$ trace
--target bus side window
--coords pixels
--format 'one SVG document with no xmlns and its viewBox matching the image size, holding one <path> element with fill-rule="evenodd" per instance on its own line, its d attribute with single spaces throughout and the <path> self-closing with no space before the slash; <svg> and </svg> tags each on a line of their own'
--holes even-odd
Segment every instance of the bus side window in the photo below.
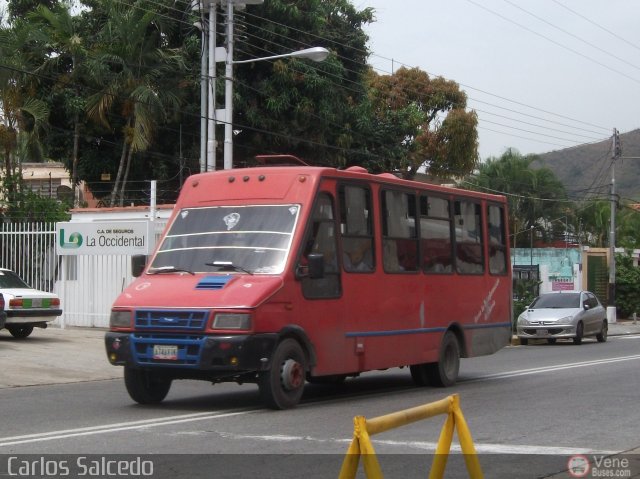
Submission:
<svg viewBox="0 0 640 479">
<path fill-rule="evenodd" d="M 343 254 L 343 265 L 346 272 L 368 272 L 373 271 L 375 257 L 372 230 L 372 206 L 370 189 L 358 186 L 344 185 L 339 188 L 340 222 L 341 243 Z"/>
<path fill-rule="evenodd" d="M 489 268 L 490 274 L 503 275 L 507 273 L 506 252 L 506 239 L 504 217 L 504 208 L 489 204 L 487 213 L 488 221 L 489 245 Z"/>
<path fill-rule="evenodd" d="M 463 200 L 457 200 L 454 204 L 455 214 L 454 219 L 455 223 L 456 241 L 456 269 L 458 273 L 465 274 L 482 274 L 484 270 L 482 221 L 480 204 L 471 201 Z"/>
<path fill-rule="evenodd" d="M 306 298 L 332 298 L 341 296 L 341 284 L 338 270 L 336 237 L 333 201 L 327 193 L 320 193 L 315 203 L 313 212 L 310 218 L 310 222 L 301 257 L 301 264 L 307 264 L 307 256 L 312 253 L 319 253 L 323 255 L 324 261 L 324 276 L 320 278 L 311 278 L 305 275 L 301 278 L 303 293 Z"/>
<path fill-rule="evenodd" d="M 445 199 L 434 197 L 420 196 L 420 230 L 422 255 L 422 268 L 425 273 L 453 273 L 452 247 L 450 209 L 450 202 Z"/>
<path fill-rule="evenodd" d="M 417 271 L 418 267 L 417 240 L 416 215 L 416 195 L 397 191 L 385 190 L 382 194 L 383 259 L 384 268 L 386 272 L 394 272 Z"/>
</svg>

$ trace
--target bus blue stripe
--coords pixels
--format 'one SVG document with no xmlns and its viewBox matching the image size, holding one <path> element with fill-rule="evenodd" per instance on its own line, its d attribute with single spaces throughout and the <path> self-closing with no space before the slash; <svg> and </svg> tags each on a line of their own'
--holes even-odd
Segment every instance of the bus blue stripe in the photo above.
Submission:
<svg viewBox="0 0 640 479">
<path fill-rule="evenodd" d="M 511 328 L 512 326 L 513 325 L 509 322 L 505 322 L 501 323 L 496 323 L 480 324 L 476 324 L 463 326 L 464 329 L 475 329 L 496 328 L 502 328 L 500 327 Z"/>
<path fill-rule="evenodd" d="M 376 331 L 354 332 L 349 332 L 345 333 L 345 337 L 369 337 L 390 336 L 414 334 L 419 334 L 439 332 L 443 332 L 448 329 L 445 327 L 435 327 L 431 328 L 421 328 L 398 330 Z M 498 328 L 511 327 L 511 322 L 505 322 L 503 323 L 493 323 L 478 325 L 479 324 L 463 326 L 464 329 Z"/>
</svg>

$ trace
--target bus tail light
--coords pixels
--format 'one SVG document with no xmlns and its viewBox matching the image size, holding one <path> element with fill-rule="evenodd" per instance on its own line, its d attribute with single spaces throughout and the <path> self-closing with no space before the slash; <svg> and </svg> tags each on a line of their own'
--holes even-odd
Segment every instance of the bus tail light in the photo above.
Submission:
<svg viewBox="0 0 640 479">
<path fill-rule="evenodd" d="M 214 318 L 212 329 L 238 330 L 247 330 L 251 329 L 251 316 L 247 313 L 217 313 Z"/>
</svg>

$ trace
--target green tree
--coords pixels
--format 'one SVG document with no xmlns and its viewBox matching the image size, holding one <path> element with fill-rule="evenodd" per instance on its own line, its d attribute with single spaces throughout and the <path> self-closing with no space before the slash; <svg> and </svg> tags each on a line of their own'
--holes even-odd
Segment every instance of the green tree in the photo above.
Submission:
<svg viewBox="0 0 640 479">
<path fill-rule="evenodd" d="M 87 54 L 85 42 L 79 32 L 78 18 L 71 15 L 69 5 L 59 5 L 53 11 L 41 4 L 27 16 L 33 27 L 34 37 L 48 49 L 42 65 L 38 70 L 45 75 L 56 78 L 52 88 L 52 93 L 64 99 L 63 106 L 65 112 L 72 120 L 73 134 L 71 160 L 71 178 L 73 190 L 74 205 L 77 199 L 76 190 L 79 181 L 78 176 L 79 142 L 81 127 L 80 119 L 84 112 L 84 99 L 81 93 L 81 80 L 80 75 L 82 63 Z"/>
<path fill-rule="evenodd" d="M 611 206 L 609 201 L 599 200 L 601 201 L 593 201 L 588 203 L 578 210 L 578 217 L 581 225 L 580 232 L 580 242 L 585 245 L 596 247 L 604 247 L 608 246 L 610 225 L 610 216 Z"/>
<path fill-rule="evenodd" d="M 616 216 L 616 246 L 622 247 L 628 249 L 635 249 L 640 247 L 640 238 L 638 234 L 640 230 L 640 212 L 637 210 L 627 205 L 622 205 Z"/>
<path fill-rule="evenodd" d="M 358 142 L 357 108 L 366 94 L 362 77 L 367 71 L 367 38 L 363 26 L 373 21 L 373 11 L 369 8 L 359 11 L 347 0 L 306 0 L 293 2 L 289 0 L 266 0 L 263 4 L 247 10 L 246 14 L 238 13 L 237 27 L 244 29 L 244 38 L 236 38 L 235 57 L 239 60 L 283 54 L 313 46 L 326 47 L 332 54 L 322 63 L 292 58 L 286 58 L 274 61 L 261 61 L 238 65 L 234 69 L 234 94 L 235 164 L 241 165 L 258 153 L 282 153 L 295 154 L 314 164 L 342 166 L 350 162 L 352 153 L 350 149 Z"/>
<path fill-rule="evenodd" d="M 466 111 L 466 94 L 460 90 L 456 82 L 438 77 L 433 79 L 425 72 L 417 68 L 409 69 L 403 67 L 392 75 L 378 75 L 372 71 L 368 77 L 368 95 L 363 114 L 362 131 L 369 140 L 366 144 L 367 150 L 372 153 L 372 158 L 363 162 L 373 171 L 401 171 L 405 176 L 412 179 L 421 167 L 434 177 L 449 178 L 466 174 L 474 170 L 478 163 L 477 117 L 475 113 Z"/>
<path fill-rule="evenodd" d="M 8 179 L 5 183 L 6 197 L 10 202 L 19 191 L 21 184 L 10 179 L 21 174 L 21 165 L 23 161 L 43 161 L 44 155 L 41 140 L 48 125 L 49 106 L 37 97 L 38 79 L 29 72 L 34 70 L 40 56 L 32 40 L 32 31 L 23 20 L 16 20 L 13 26 L 0 26 L 0 57 L 4 66 L 0 70 L 0 106 L 3 123 L 0 127 L 0 147 L 4 162 L 5 175 Z"/>
<path fill-rule="evenodd" d="M 14 21 L 18 19 L 23 19 L 31 12 L 41 5 L 50 8 L 54 8 L 60 3 L 59 0 L 9 0 L 7 3 L 8 8 L 9 20 Z"/>
<path fill-rule="evenodd" d="M 465 179 L 464 185 L 473 189 L 506 195 L 508 202 L 510 231 L 514 240 L 519 232 L 528 231 L 533 227 L 538 234 L 546 235 L 556 220 L 564 216 L 570 215 L 564 187 L 549 168 L 532 168 L 532 163 L 536 160 L 536 156 L 524 156 L 513 149 L 509 149 L 498 158 L 493 157 L 481 164 L 476 174 L 470 176 Z"/>
<path fill-rule="evenodd" d="M 616 304 L 621 316 L 625 318 L 635 313 L 640 313 L 640 268 L 634 265 L 632 255 L 628 254 L 616 254 Z"/>
<path fill-rule="evenodd" d="M 107 19 L 98 35 L 98 48 L 87 62 L 88 73 L 97 91 L 87 99 L 87 115 L 108 129 L 118 126 L 122 132 L 122 145 L 119 164 L 110 199 L 110 206 L 115 205 L 118 194 L 122 205 L 127 178 L 134 154 L 151 147 L 156 127 L 167 119 L 168 113 L 179 106 L 179 101 L 171 81 L 175 79 L 183 66 L 179 52 L 164 48 L 164 31 L 169 28 L 162 13 L 155 2 L 136 1 L 129 5 L 124 2 L 110 0 L 101 4 Z"/>
<path fill-rule="evenodd" d="M 1 210 L 0 217 L 9 221 L 16 222 L 50 222 L 67 221 L 70 217 L 68 210 L 71 205 L 49 198 L 38 195 L 25 186 L 21 176 L 17 175 L 5 175 L 2 179 L 2 187 L 5 192 L 9 189 L 9 183 L 13 183 L 15 192 L 12 198 L 4 198 L 0 200 Z"/>
</svg>

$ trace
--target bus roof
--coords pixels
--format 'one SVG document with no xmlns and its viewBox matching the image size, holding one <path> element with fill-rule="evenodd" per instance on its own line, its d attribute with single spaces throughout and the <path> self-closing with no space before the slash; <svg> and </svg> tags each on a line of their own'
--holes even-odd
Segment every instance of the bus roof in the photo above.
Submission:
<svg viewBox="0 0 640 479">
<path fill-rule="evenodd" d="M 506 201 L 504 196 L 423 182 L 414 180 L 403 179 L 391 173 L 371 174 L 364 167 L 354 166 L 345 169 L 317 166 L 291 166 L 286 165 L 249 167 L 201 173 L 193 175 L 185 182 L 185 186 L 189 185 L 194 186 L 203 183 L 206 190 L 215 183 L 218 188 L 222 187 L 234 189 L 233 184 L 242 184 L 253 185 L 252 191 L 258 184 L 271 185 L 274 191 L 288 189 L 291 181 L 297 177 L 306 178 L 313 183 L 317 183 L 324 178 L 328 178 L 365 181 L 373 184 L 390 185 L 407 189 L 437 192 L 443 194 L 454 194 L 469 197 L 480 198 L 502 203 Z M 274 195 L 274 199 L 280 195 Z"/>
</svg>

